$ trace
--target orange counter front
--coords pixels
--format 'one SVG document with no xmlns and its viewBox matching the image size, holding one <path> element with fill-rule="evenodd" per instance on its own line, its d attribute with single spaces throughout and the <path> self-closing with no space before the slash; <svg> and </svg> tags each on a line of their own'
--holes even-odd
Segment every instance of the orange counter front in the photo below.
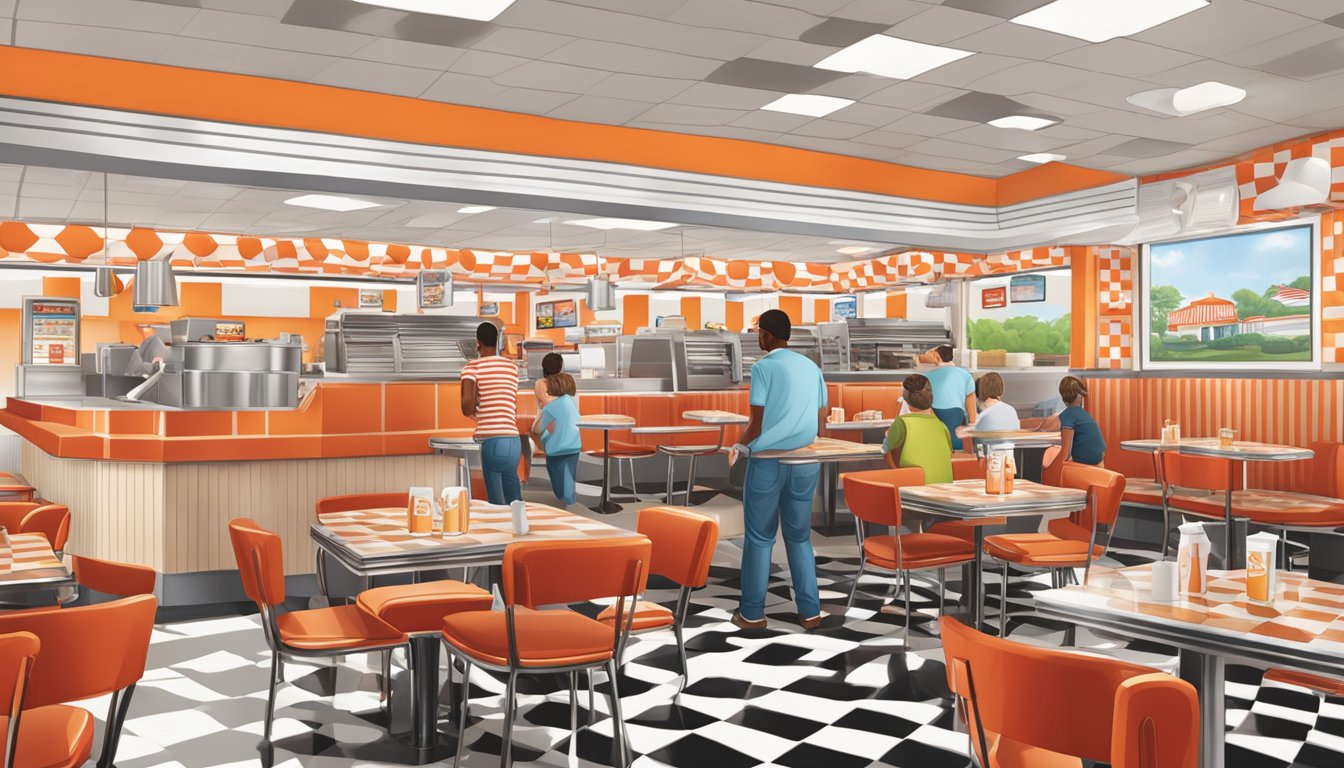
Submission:
<svg viewBox="0 0 1344 768">
<path fill-rule="evenodd" d="M 404 489 L 413 485 L 440 487 L 456 482 L 457 462 L 431 452 L 430 437 L 470 435 L 473 423 L 461 414 L 458 382 L 317 382 L 297 409 L 264 411 L 154 411 L 75 406 L 10 398 L 0 414 L 0 424 L 23 437 L 22 471 L 45 498 L 70 506 L 73 516 L 70 552 L 148 565 L 166 575 L 230 572 L 235 564 L 225 531 L 227 520 L 247 515 L 284 536 L 287 574 L 311 573 L 314 555 L 308 532 L 315 500 L 327 495 Z M 681 393 L 580 393 L 581 412 L 629 414 L 642 426 L 692 425 L 680 416 L 686 410 L 711 408 L 748 413 L 746 388 L 722 391 Z M 830 402 L 852 412 L 872 408 L 895 414 L 898 384 L 831 384 Z M 650 444 L 705 443 L 705 433 L 643 436 L 615 433 L 616 440 Z M 536 410 L 532 392 L 519 392 L 520 424 L 524 427 Z M 599 448 L 601 433 L 584 431 L 585 450 Z M 197 602 L 196 596 L 178 600 L 164 594 L 166 602 Z M 729 429 L 728 441 L 737 439 L 739 428 Z"/>
</svg>

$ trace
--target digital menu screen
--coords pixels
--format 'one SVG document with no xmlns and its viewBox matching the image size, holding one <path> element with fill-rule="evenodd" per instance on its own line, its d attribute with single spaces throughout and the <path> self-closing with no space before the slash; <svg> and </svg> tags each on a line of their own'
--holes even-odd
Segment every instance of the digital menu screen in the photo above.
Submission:
<svg viewBox="0 0 1344 768">
<path fill-rule="evenodd" d="M 565 300 L 538 304 L 536 308 L 536 325 L 538 329 L 567 328 L 577 327 L 577 309 L 575 300 Z"/>
<path fill-rule="evenodd" d="M 65 365 L 78 363 L 78 306 L 76 302 L 52 301 L 36 301 L 29 304 L 30 320 L 30 351 L 31 363 L 37 365 Z"/>
</svg>

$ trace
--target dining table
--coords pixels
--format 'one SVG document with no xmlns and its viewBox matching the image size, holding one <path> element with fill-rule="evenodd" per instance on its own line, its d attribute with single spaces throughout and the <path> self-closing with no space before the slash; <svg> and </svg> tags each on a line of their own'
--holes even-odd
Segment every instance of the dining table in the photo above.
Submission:
<svg viewBox="0 0 1344 768">
<path fill-rule="evenodd" d="M 610 466 L 611 460 L 610 435 L 612 431 L 628 431 L 637 424 L 633 417 L 615 414 L 589 414 L 580 416 L 577 425 L 579 429 L 601 430 L 603 442 L 603 462 L 601 492 L 598 504 L 591 509 L 602 514 L 611 514 L 621 511 L 622 507 L 610 500 Z"/>
<path fill-rule="evenodd" d="M 527 502 L 528 533 L 520 535 L 514 532 L 510 507 L 473 499 L 470 503 L 468 529 L 459 535 L 443 535 L 439 529 L 428 535 L 409 534 L 406 507 L 371 508 L 328 513 L 310 526 L 310 535 L 316 546 L 356 575 L 366 577 L 391 574 L 416 574 L 450 568 L 486 567 L 495 569 L 502 564 L 507 545 L 518 541 L 611 539 L 640 536 L 634 532 L 549 506 Z M 412 746 L 422 756 L 433 751 L 437 732 L 439 652 L 442 640 L 437 633 L 410 635 L 411 683 L 413 700 Z"/>
<path fill-rule="evenodd" d="M 751 457 L 765 459 L 777 459 L 786 465 L 817 464 L 823 468 L 820 474 L 823 510 L 828 528 L 833 528 L 836 520 L 838 477 L 839 464 L 880 460 L 883 455 L 881 446 L 877 444 L 861 443 L 820 436 L 811 444 L 802 448 L 790 450 L 766 450 L 753 453 Z"/>
<path fill-rule="evenodd" d="M 1087 507 L 1087 492 L 1080 489 L 1049 486 L 1017 478 L 1012 494 L 986 493 L 984 479 L 968 479 L 953 482 L 900 487 L 899 492 L 903 512 L 959 520 L 981 520 L 989 518 L 1040 517 L 1044 520 L 1067 516 Z M 974 525 L 973 541 L 977 559 L 968 564 L 966 576 L 965 605 L 973 626 L 979 629 L 983 623 L 983 575 L 979 565 L 979 554 L 984 551 L 985 525 Z"/>
<path fill-rule="evenodd" d="M 1229 659 L 1263 666 L 1288 668 L 1337 678 L 1344 677 L 1344 586 L 1310 579 L 1304 573 L 1276 572 L 1277 586 L 1269 602 L 1254 602 L 1247 597 L 1245 570 L 1208 571 L 1206 592 L 1170 602 L 1155 601 L 1152 594 L 1152 563 L 1120 568 L 1095 566 L 1083 584 L 1040 592 L 1034 597 L 1037 614 L 1120 637 L 1177 648 L 1181 677 L 1191 683 L 1198 693 L 1201 714 L 1200 765 L 1204 768 L 1222 768 L 1225 764 L 1225 666 Z"/>
<path fill-rule="evenodd" d="M 35 593 L 52 593 L 60 604 L 73 600 L 78 594 L 76 578 L 69 566 L 55 554 L 45 535 L 38 533 L 8 533 L 8 545 L 0 540 L 0 599 L 19 601 Z"/>
<path fill-rule="evenodd" d="M 1224 497 L 1224 565 L 1230 569 L 1243 568 L 1245 564 L 1244 540 L 1245 534 L 1244 525 L 1238 525 L 1233 515 L 1233 490 L 1239 466 L 1242 472 L 1244 485 L 1246 462 L 1285 462 L 1311 459 L 1314 455 L 1313 450 L 1296 446 L 1246 441 L 1226 441 L 1216 438 L 1183 438 L 1178 441 L 1163 442 L 1157 439 L 1122 440 L 1120 447 L 1125 450 L 1156 454 L 1164 450 L 1173 450 L 1184 454 L 1228 460 L 1228 475 Z"/>
</svg>

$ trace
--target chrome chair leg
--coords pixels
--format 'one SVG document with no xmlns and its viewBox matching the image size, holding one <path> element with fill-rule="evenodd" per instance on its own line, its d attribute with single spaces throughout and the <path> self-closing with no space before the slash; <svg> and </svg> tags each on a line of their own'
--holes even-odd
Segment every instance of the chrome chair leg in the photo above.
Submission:
<svg viewBox="0 0 1344 768">
<path fill-rule="evenodd" d="M 263 736 L 263 743 L 267 744 L 271 742 L 272 727 L 276 702 L 277 689 L 280 678 L 280 672 L 281 664 L 279 652 L 273 652 L 271 670 Z"/>
<path fill-rule="evenodd" d="M 325 550 L 319 548 L 316 554 L 316 576 L 319 592 L 327 601 L 328 605 L 331 605 L 331 597 L 328 589 L 327 578 L 327 556 Z"/>
<path fill-rule="evenodd" d="M 469 687 L 470 683 L 471 663 L 464 658 L 463 683 L 457 746 L 452 768 L 459 768 L 465 746 L 468 717 Z"/>
<path fill-rule="evenodd" d="M 1006 559 L 1003 563 L 1001 589 L 1001 600 L 999 637 L 1006 637 L 1006 630 L 1009 612 L 1008 607 L 1008 585 L 1009 571 L 1008 562 Z"/>
<path fill-rule="evenodd" d="M 628 740 L 620 704 L 620 699 L 617 682 L 617 668 L 614 658 L 607 663 L 607 671 L 611 688 L 610 696 L 613 725 L 613 742 L 619 756 L 617 765 L 622 768 L 629 765 L 630 761 Z"/>
<path fill-rule="evenodd" d="M 908 570 L 901 570 L 899 576 L 904 594 L 905 616 L 902 638 L 903 645 L 905 650 L 909 650 L 909 632 L 911 619 L 910 612 L 910 575 Z"/>
<path fill-rule="evenodd" d="M 674 473 L 674 459 L 672 454 L 667 454 L 667 477 L 665 503 L 671 505 L 673 501 Z"/>
<path fill-rule="evenodd" d="M 849 597 L 846 606 L 847 612 L 852 606 L 859 587 L 859 583 L 866 570 L 866 559 L 861 556 L 858 572 L 854 578 Z"/>
<path fill-rule="evenodd" d="M 380 702 L 383 708 L 390 711 L 391 703 L 392 650 L 388 649 L 380 652 L 380 670 L 381 674 L 380 697 Z"/>
<path fill-rule="evenodd" d="M 689 674 L 688 659 L 684 641 L 684 635 L 680 620 L 674 617 L 673 631 L 677 644 L 678 651 L 681 670 L 681 682 L 678 693 L 687 686 L 689 679 Z"/>
<path fill-rule="evenodd" d="M 693 453 L 690 458 L 690 463 L 688 477 L 688 482 L 685 497 L 685 506 L 692 506 L 691 495 L 695 482 L 695 477 L 697 456 Z"/>
<path fill-rule="evenodd" d="M 501 736 L 501 768 L 510 768 L 512 761 L 512 732 L 515 716 L 518 671 L 512 669 L 509 673 L 504 702 L 504 718 Z"/>
<path fill-rule="evenodd" d="M 578 713 L 577 685 L 578 671 L 571 671 L 568 673 L 569 693 L 570 715 L 570 755 L 574 757 L 577 753 L 576 743 L 577 745 Z"/>
<path fill-rule="evenodd" d="M 939 606 L 938 615 L 943 617 L 945 610 L 945 568 L 938 568 L 937 573 L 939 593 Z"/>
<path fill-rule="evenodd" d="M 134 683 L 124 689 L 116 692 L 112 695 L 109 707 L 109 712 L 104 734 L 104 740 L 101 755 L 97 763 L 97 768 L 114 768 L 117 749 L 126 715 L 129 709 L 131 698 L 135 689 Z"/>
<path fill-rule="evenodd" d="M 595 682 L 593 670 L 589 669 L 586 674 L 588 687 L 588 713 L 587 722 L 589 726 L 594 722 L 595 716 Z"/>
</svg>

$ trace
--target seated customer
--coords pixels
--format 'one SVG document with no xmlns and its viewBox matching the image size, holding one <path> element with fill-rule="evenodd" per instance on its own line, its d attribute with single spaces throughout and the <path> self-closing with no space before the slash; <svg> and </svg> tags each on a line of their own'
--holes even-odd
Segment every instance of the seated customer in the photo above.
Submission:
<svg viewBox="0 0 1344 768">
<path fill-rule="evenodd" d="M 581 442 L 578 426 L 579 414 L 576 398 L 576 383 L 571 375 L 557 372 L 544 378 L 550 400 L 540 412 L 531 430 L 532 437 L 543 450 L 548 474 L 555 497 L 567 507 L 575 503 L 575 478 Z"/>
<path fill-rule="evenodd" d="M 927 377 L 915 373 L 903 380 L 904 402 L 912 409 L 910 413 L 899 416 L 891 425 L 883 446 L 892 467 L 919 467 L 924 470 L 926 483 L 944 483 L 953 481 L 951 461 L 952 453 L 952 437 L 944 423 L 932 412 L 933 390 Z"/>
<path fill-rule="evenodd" d="M 542 360 L 542 378 L 537 381 L 534 386 L 534 393 L 536 398 L 538 413 L 552 400 L 552 396 L 548 394 L 547 378 L 563 372 L 563 358 L 560 354 L 552 352 L 546 354 Z"/>
<path fill-rule="evenodd" d="M 1082 464 L 1102 466 L 1106 445 L 1098 424 L 1084 408 L 1085 399 L 1088 394 L 1085 384 L 1076 376 L 1064 376 L 1059 385 L 1059 393 L 1066 407 L 1057 417 L 1061 435 L 1061 450 L 1053 463 L 1045 469 L 1044 477 L 1058 477 L 1064 461 L 1070 461 Z"/>
<path fill-rule="evenodd" d="M 992 372 L 983 375 L 976 383 L 976 395 L 981 405 L 976 422 L 972 425 L 958 427 L 957 435 L 964 438 L 973 437 L 975 432 L 994 432 L 1015 431 L 1021 429 L 1020 419 L 1015 408 L 1002 400 L 1004 382 L 1000 374 Z"/>
</svg>

